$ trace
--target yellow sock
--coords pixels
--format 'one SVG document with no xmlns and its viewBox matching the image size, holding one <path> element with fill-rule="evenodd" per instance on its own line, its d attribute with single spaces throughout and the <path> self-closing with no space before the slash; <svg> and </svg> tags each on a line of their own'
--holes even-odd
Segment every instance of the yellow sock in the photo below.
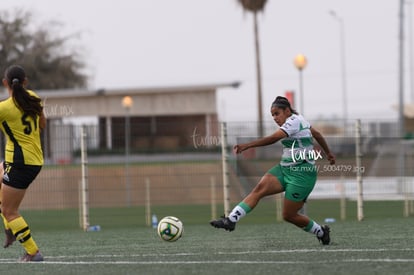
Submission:
<svg viewBox="0 0 414 275">
<path fill-rule="evenodd" d="M 27 224 L 24 219 L 21 216 L 9 222 L 8 223 L 9 228 L 11 229 L 16 238 L 23 246 L 28 254 L 33 255 L 38 251 L 38 247 L 35 242 L 31 236 L 30 230 Z"/>
</svg>

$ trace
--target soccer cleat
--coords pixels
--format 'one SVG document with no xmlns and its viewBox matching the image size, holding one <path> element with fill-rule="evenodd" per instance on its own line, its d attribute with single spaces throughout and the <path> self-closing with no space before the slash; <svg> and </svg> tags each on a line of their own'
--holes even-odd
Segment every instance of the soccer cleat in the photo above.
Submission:
<svg viewBox="0 0 414 275">
<path fill-rule="evenodd" d="M 330 241 L 330 229 L 328 225 L 322 225 L 321 228 L 323 232 L 324 233 L 322 237 L 317 237 L 320 242 L 324 245 L 329 245 Z"/>
<path fill-rule="evenodd" d="M 236 223 L 231 221 L 230 220 L 227 216 L 226 218 L 223 214 L 220 219 L 210 221 L 210 225 L 211 225 L 216 228 L 222 228 L 226 230 L 227 231 L 232 231 L 235 229 Z"/>
<path fill-rule="evenodd" d="M 42 262 L 44 259 L 40 251 L 37 251 L 36 254 L 32 255 L 31 255 L 26 252 L 20 260 L 20 261 L 25 262 Z"/>
<path fill-rule="evenodd" d="M 13 234 L 11 230 L 12 229 L 5 229 L 5 232 L 6 238 L 4 242 L 3 247 L 6 248 L 13 244 L 16 240 L 16 238 Z"/>
</svg>

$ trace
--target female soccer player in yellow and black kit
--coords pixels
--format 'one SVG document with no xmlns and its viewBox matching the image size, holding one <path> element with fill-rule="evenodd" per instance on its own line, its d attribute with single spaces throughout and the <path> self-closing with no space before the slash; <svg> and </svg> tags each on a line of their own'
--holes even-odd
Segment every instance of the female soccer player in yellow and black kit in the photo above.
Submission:
<svg viewBox="0 0 414 275">
<path fill-rule="evenodd" d="M 1 212 L 5 227 L 6 239 L 4 245 L 5 248 L 10 246 L 16 239 L 22 244 L 26 252 L 21 259 L 23 261 L 43 261 L 43 257 L 39 250 L 37 245 L 31 235 L 31 232 L 26 222 L 19 213 L 19 207 L 24 197 L 26 190 L 41 170 L 43 163 L 43 154 L 41 146 L 40 132 L 46 125 L 46 121 L 41 103 L 41 99 L 32 91 L 26 90 L 25 86 L 27 82 L 26 74 L 23 68 L 19 66 L 13 65 L 6 70 L 3 81 L 3 85 L 7 88 L 10 97 L 0 103 L 0 127 L 7 139 L 5 151 L 5 160 L 3 164 L 4 173 L 1 188 L 2 193 Z"/>
</svg>

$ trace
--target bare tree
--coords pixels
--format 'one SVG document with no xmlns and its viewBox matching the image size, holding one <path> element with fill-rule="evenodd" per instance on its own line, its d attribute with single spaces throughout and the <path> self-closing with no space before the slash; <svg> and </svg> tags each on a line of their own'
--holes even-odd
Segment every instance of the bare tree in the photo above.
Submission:
<svg viewBox="0 0 414 275">
<path fill-rule="evenodd" d="M 82 71 L 85 67 L 79 48 L 73 49 L 69 49 L 69 43 L 75 36 L 59 37 L 57 28 L 63 25 L 58 22 L 50 23 L 39 26 L 33 27 L 33 17 L 31 13 L 19 10 L 17 10 L 12 13 L 5 11 L 0 11 L 0 75 L 9 65 L 16 64 L 24 67 L 29 78 L 29 84 L 32 89 L 53 89 L 76 88 L 86 87 L 87 81 L 87 77 Z"/>
<path fill-rule="evenodd" d="M 257 13 L 264 10 L 267 0 L 238 0 L 238 1 L 245 11 L 253 12 L 254 35 L 255 43 L 256 65 L 257 88 L 258 120 L 258 136 L 261 137 L 264 135 L 263 126 L 263 122 L 262 99 L 262 88 L 261 73 L 260 50 L 260 44 L 258 26 Z"/>
</svg>

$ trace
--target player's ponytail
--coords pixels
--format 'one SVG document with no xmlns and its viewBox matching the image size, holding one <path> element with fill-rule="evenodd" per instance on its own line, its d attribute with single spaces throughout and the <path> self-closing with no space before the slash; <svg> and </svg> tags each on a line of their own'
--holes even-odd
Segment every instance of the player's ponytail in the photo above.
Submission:
<svg viewBox="0 0 414 275">
<path fill-rule="evenodd" d="M 272 106 L 272 107 L 276 107 L 284 109 L 289 108 L 291 112 L 291 113 L 295 114 L 299 114 L 298 113 L 295 109 L 292 108 L 290 103 L 287 98 L 281 96 L 277 96 L 275 100 L 273 101 Z"/>
<path fill-rule="evenodd" d="M 24 88 L 23 84 L 26 78 L 25 70 L 20 66 L 16 65 L 12 65 L 6 70 L 5 74 L 5 78 L 9 86 L 13 90 L 12 97 L 14 102 L 19 109 L 23 112 L 31 117 L 35 120 L 37 116 L 40 116 L 43 108 L 41 105 L 41 99 L 37 97 L 30 95 L 28 91 Z"/>
</svg>

